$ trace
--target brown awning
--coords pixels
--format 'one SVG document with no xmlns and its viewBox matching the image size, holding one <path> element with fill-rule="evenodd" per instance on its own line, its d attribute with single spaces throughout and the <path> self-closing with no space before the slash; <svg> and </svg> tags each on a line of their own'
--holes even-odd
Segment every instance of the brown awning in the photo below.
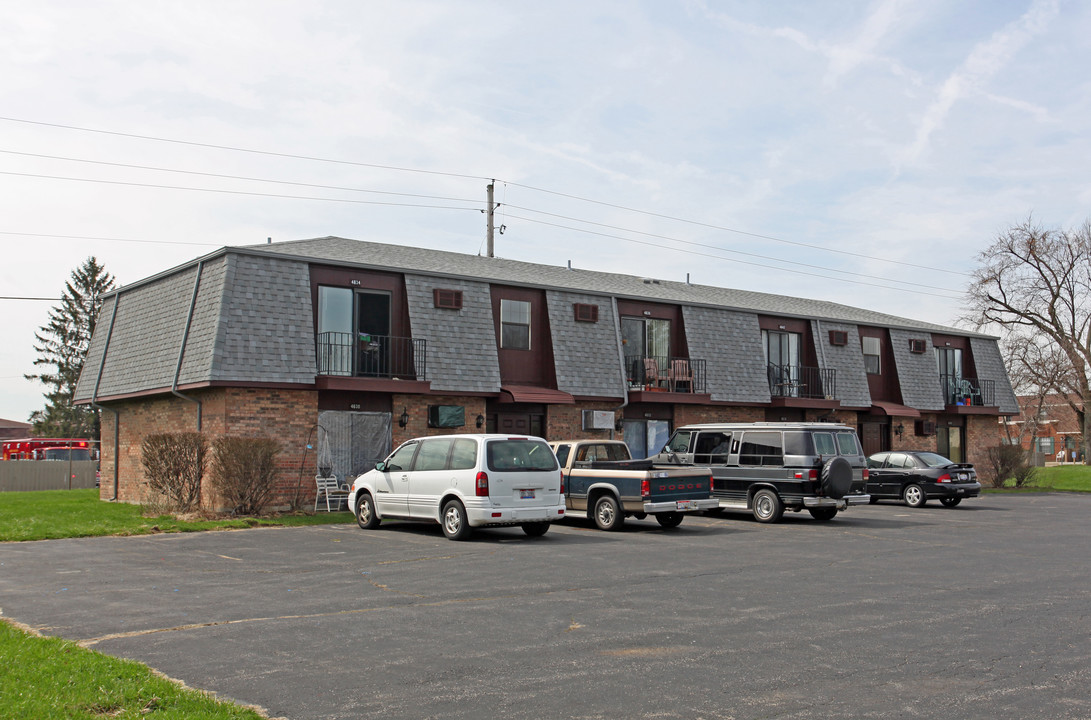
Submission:
<svg viewBox="0 0 1091 720">
<path fill-rule="evenodd" d="M 500 402 L 555 404 L 574 404 L 575 400 L 571 394 L 550 388 L 522 385 L 504 385 L 500 388 L 502 393 Z M 511 398 L 506 397 L 504 393 Z"/>
<path fill-rule="evenodd" d="M 877 401 L 873 401 L 872 410 L 881 414 L 885 414 L 890 416 L 909 417 L 917 418 L 921 417 L 920 412 L 914 408 L 891 402 Z"/>
</svg>

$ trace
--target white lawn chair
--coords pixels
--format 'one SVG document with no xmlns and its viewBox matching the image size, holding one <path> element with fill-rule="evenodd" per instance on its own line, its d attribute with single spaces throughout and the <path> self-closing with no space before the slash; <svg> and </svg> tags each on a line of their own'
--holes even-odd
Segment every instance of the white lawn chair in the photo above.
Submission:
<svg viewBox="0 0 1091 720">
<path fill-rule="evenodd" d="M 340 510 L 342 502 L 346 502 L 350 491 L 340 485 L 336 476 L 324 477 L 320 476 L 316 476 L 316 480 L 317 490 L 315 504 L 315 512 L 318 508 L 319 502 L 324 498 L 327 512 L 331 512 L 335 510 Z M 333 501 L 331 508 L 331 497 Z"/>
</svg>

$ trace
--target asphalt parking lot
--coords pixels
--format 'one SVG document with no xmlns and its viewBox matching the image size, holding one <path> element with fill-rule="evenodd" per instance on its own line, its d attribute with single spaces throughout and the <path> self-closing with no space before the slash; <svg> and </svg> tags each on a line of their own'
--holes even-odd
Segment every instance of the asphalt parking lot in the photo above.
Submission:
<svg viewBox="0 0 1091 720">
<path fill-rule="evenodd" d="M 761 525 L 743 515 L 689 517 L 677 530 L 663 530 L 653 521 L 629 521 L 620 533 L 603 533 L 586 522 L 568 520 L 541 538 L 526 538 L 518 528 L 483 531 L 464 544 L 445 540 L 438 526 L 389 524 L 368 532 L 351 525 L 0 544 L 0 611 L 5 617 L 113 655 L 136 659 L 189 684 L 293 720 L 345 718 L 1091 718 L 1091 600 L 1089 568 L 1091 497 L 1066 494 L 983 496 L 950 510 L 933 503 L 917 511 L 892 503 L 854 508 L 826 524 L 790 512 L 779 525 Z"/>
</svg>

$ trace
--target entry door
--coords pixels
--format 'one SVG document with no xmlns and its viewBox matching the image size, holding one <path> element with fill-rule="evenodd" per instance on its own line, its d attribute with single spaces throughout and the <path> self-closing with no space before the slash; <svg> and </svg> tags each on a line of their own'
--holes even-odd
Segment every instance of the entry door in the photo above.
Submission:
<svg viewBox="0 0 1091 720">
<path fill-rule="evenodd" d="M 390 375 L 391 323 L 390 313 L 391 299 L 388 293 L 358 292 L 356 296 L 357 302 L 357 352 L 359 375 L 384 377 Z"/>
<path fill-rule="evenodd" d="M 955 426 L 937 426 L 936 430 L 937 440 L 937 452 L 942 455 L 957 463 L 965 462 L 962 428 Z"/>
</svg>

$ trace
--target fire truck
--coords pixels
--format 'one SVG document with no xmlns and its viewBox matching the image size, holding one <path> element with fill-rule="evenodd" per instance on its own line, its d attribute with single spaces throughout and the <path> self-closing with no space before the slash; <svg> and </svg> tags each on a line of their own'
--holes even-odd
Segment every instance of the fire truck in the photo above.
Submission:
<svg viewBox="0 0 1091 720">
<path fill-rule="evenodd" d="M 2 460 L 62 460 L 67 461 L 98 460 L 97 442 L 84 438 L 26 438 L 9 440 L 2 442 Z"/>
</svg>

